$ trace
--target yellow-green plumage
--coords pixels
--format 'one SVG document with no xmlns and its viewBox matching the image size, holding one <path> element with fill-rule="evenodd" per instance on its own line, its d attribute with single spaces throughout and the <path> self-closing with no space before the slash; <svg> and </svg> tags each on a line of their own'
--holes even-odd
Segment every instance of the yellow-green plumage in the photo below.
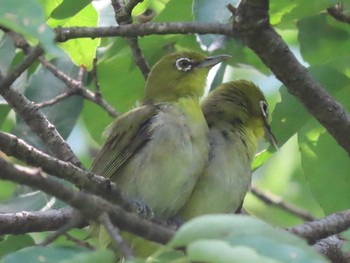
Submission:
<svg viewBox="0 0 350 263">
<path fill-rule="evenodd" d="M 198 181 L 190 198 L 180 212 L 180 216 L 185 220 L 204 214 L 219 213 L 227 213 L 234 212 L 240 207 L 245 196 L 250 187 L 251 179 L 251 164 L 258 145 L 258 140 L 266 135 L 271 142 L 276 146 L 276 142 L 272 134 L 268 125 L 268 119 L 267 104 L 264 96 L 258 87 L 251 82 L 243 80 L 229 82 L 221 85 L 211 92 L 201 105 L 202 109 L 210 130 L 209 134 L 210 150 L 208 163 Z"/>
<path fill-rule="evenodd" d="M 188 198 L 207 161 L 209 148 L 208 141 L 208 128 L 199 104 L 199 99 L 203 94 L 207 75 L 211 66 L 217 64 L 228 56 L 221 56 L 209 58 L 194 52 L 178 52 L 163 57 L 152 69 L 146 84 L 143 105 L 124 114 L 115 120 L 108 129 L 106 142 L 94 161 L 91 170 L 97 174 L 109 178 L 118 184 L 124 194 L 132 199 L 140 201 L 151 208 L 156 215 L 166 218 L 175 215 Z"/>
</svg>

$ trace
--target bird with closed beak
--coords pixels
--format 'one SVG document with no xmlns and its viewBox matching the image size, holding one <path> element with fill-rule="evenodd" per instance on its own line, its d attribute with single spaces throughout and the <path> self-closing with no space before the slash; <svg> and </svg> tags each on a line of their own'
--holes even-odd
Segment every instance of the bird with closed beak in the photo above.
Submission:
<svg viewBox="0 0 350 263">
<path fill-rule="evenodd" d="M 199 99 L 203 95 L 207 76 L 211 67 L 231 57 L 227 55 L 208 57 L 198 53 L 185 51 L 170 54 L 163 57 L 155 64 L 151 70 L 145 86 L 145 93 L 142 105 L 125 113 L 116 119 L 106 130 L 107 140 L 93 161 L 91 171 L 99 175 L 109 178 L 119 186 L 123 194 L 132 200 L 148 207 L 159 217 L 168 218 L 175 215 L 188 199 L 208 159 L 209 144 L 208 139 L 208 127 L 199 104 Z"/>
<path fill-rule="evenodd" d="M 268 104 L 262 92 L 254 83 L 244 80 L 238 80 L 225 83 L 219 86 L 210 93 L 201 104 L 204 115 L 209 128 L 209 141 L 210 145 L 209 158 L 208 162 L 197 183 L 190 197 L 180 211 L 179 215 L 184 221 L 200 215 L 219 213 L 233 213 L 240 208 L 244 198 L 251 184 L 251 164 L 257 149 L 259 139 L 265 137 L 277 148 L 276 140 L 272 133 L 268 124 L 269 120 Z"/>
</svg>

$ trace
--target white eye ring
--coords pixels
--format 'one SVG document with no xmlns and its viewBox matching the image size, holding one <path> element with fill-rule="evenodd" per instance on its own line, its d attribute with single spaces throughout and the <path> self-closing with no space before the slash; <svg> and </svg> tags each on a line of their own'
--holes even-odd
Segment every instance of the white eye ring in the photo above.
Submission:
<svg viewBox="0 0 350 263">
<path fill-rule="evenodd" d="M 185 58 L 178 58 L 175 63 L 176 67 L 179 71 L 183 71 L 186 72 L 192 70 L 193 64 L 193 63 L 189 58 L 183 57 Z"/>
<path fill-rule="evenodd" d="M 268 106 L 266 102 L 267 101 L 261 100 L 260 103 L 261 110 L 264 117 L 267 118 L 268 112 Z"/>
</svg>

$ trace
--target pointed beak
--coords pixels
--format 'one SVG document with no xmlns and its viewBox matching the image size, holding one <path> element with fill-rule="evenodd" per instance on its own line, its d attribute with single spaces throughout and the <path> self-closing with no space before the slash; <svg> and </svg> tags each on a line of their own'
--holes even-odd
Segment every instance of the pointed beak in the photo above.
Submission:
<svg viewBox="0 0 350 263">
<path fill-rule="evenodd" d="M 270 126 L 266 123 L 265 122 L 265 126 L 264 128 L 265 132 L 265 136 L 266 138 L 275 148 L 277 151 L 279 148 L 277 142 L 277 141 L 271 130 Z"/>
<path fill-rule="evenodd" d="M 206 59 L 202 61 L 198 62 L 197 66 L 198 68 L 211 67 L 219 63 L 232 57 L 232 56 L 224 54 L 225 55 L 221 55 L 209 57 Z"/>
</svg>

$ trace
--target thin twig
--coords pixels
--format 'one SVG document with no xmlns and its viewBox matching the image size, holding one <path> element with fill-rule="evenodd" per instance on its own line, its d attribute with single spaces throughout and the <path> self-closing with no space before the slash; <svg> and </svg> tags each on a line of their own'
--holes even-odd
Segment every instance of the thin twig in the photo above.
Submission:
<svg viewBox="0 0 350 263">
<path fill-rule="evenodd" d="M 327 12 L 335 19 L 341 22 L 345 23 L 350 24 L 350 16 L 347 15 L 343 13 L 344 9 L 344 3 L 340 3 L 332 7 L 327 9 Z"/>
<path fill-rule="evenodd" d="M 72 95 L 78 95 L 78 94 L 82 96 L 86 99 L 91 101 L 98 105 L 102 108 L 112 117 L 117 117 L 121 114 L 115 110 L 111 105 L 102 98 L 101 94 L 96 94 L 87 89 L 87 87 L 83 85 L 81 81 L 76 80 L 72 78 L 56 67 L 51 63 L 47 61 L 43 58 L 39 58 L 39 61 L 55 76 L 66 84 L 72 91 L 65 92 L 69 94 L 62 94 L 53 99 L 53 102 L 59 102 L 62 98 L 71 96 Z M 45 104 L 48 103 L 52 105 L 52 100 L 49 102 L 44 102 Z"/>
<path fill-rule="evenodd" d="M 132 20 L 131 13 L 134 7 L 139 3 L 144 0 L 131 0 L 125 5 L 123 1 L 117 0 L 112 0 L 112 5 L 114 9 L 115 13 L 115 18 L 118 25 L 123 25 L 132 24 Z M 150 68 L 140 48 L 137 37 L 126 37 L 126 40 L 132 52 L 135 64 L 138 66 L 144 78 L 146 80 L 150 71 Z"/>
<path fill-rule="evenodd" d="M 11 84 L 26 70 L 43 54 L 43 50 L 40 46 L 36 46 L 36 47 L 31 49 L 28 55 L 23 59 L 21 63 L 14 68 L 11 73 L 7 75 L 7 76 L 0 79 L 0 92 L 2 92 L 6 89 L 10 88 Z"/>
<path fill-rule="evenodd" d="M 40 103 L 36 103 L 36 105 L 38 108 L 42 108 L 46 107 L 51 106 L 70 97 L 77 94 L 79 92 L 76 90 L 69 90 L 66 92 L 62 93 L 51 99 Z"/>
<path fill-rule="evenodd" d="M 280 208 L 289 213 L 290 213 L 307 221 L 311 221 L 316 220 L 316 217 L 315 217 L 307 211 L 301 208 L 295 206 L 289 203 L 284 201 L 281 197 L 275 195 L 269 192 L 263 191 L 259 189 L 253 184 L 252 183 L 251 189 L 250 189 L 252 194 L 253 194 L 262 201 L 267 204 L 272 205 L 273 205 Z"/>
<path fill-rule="evenodd" d="M 74 237 L 67 233 L 63 233 L 63 234 L 67 239 L 67 240 L 71 241 L 75 243 L 79 246 L 83 247 L 91 251 L 95 250 L 95 248 L 87 242 L 81 240 Z"/>
<path fill-rule="evenodd" d="M 84 219 L 81 217 L 72 217 L 66 224 L 62 226 L 56 231 L 45 238 L 39 245 L 42 246 L 46 246 L 53 242 L 54 241 L 60 236 L 65 234 L 68 231 L 73 228 L 75 228 L 83 223 Z"/>
<path fill-rule="evenodd" d="M 114 245 L 116 245 L 112 247 L 115 248 L 117 253 L 121 253 L 126 260 L 129 260 L 133 258 L 133 252 L 129 245 L 126 242 L 121 236 L 117 227 L 114 226 L 109 217 L 107 213 L 102 213 L 99 217 L 99 221 L 107 231 L 109 234 Z"/>
<path fill-rule="evenodd" d="M 95 96 L 101 96 L 101 92 L 100 85 L 97 72 L 97 58 L 96 56 L 93 60 L 93 67 L 91 73 L 93 75 L 95 91 L 94 90 Z"/>
</svg>

